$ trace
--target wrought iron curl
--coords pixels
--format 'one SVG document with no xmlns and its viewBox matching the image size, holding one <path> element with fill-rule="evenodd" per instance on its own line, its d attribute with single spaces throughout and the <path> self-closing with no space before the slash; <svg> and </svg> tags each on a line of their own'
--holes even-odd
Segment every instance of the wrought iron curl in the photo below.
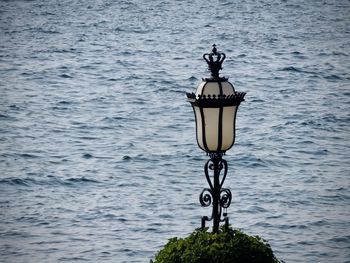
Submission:
<svg viewBox="0 0 350 263">
<path fill-rule="evenodd" d="M 207 188 L 204 188 L 199 197 L 199 200 L 201 204 L 203 207 L 207 207 L 211 205 L 212 203 L 213 196 L 212 194 L 212 190 Z"/>
<path fill-rule="evenodd" d="M 224 160 L 220 160 L 218 164 L 218 169 L 221 170 L 222 170 L 224 166 L 223 161 Z M 212 160 L 210 160 L 211 162 L 209 165 L 209 169 L 211 170 L 215 170 L 215 165 Z"/>
<path fill-rule="evenodd" d="M 220 196 L 220 205 L 221 207 L 226 209 L 230 206 L 232 198 L 232 194 L 230 190 L 231 189 L 226 188 L 222 188 L 224 189 L 221 189 Z"/>
<path fill-rule="evenodd" d="M 223 176 L 222 176 L 220 184 L 220 188 L 221 188 L 226 178 L 227 174 L 227 164 L 226 160 L 219 158 L 221 159 L 215 159 L 215 157 L 210 159 L 209 159 L 205 165 L 204 172 L 209 185 L 211 190 L 214 190 L 214 187 L 212 182 L 210 178 L 209 171 L 210 170 L 215 172 L 216 170 L 219 175 L 220 175 L 221 171 L 224 170 Z"/>
<path fill-rule="evenodd" d="M 211 191 L 215 190 L 214 189 L 213 185 L 210 178 L 209 170 L 214 170 L 214 164 L 212 160 L 213 159 L 209 159 L 206 163 L 204 167 L 205 176 L 208 183 Z"/>
</svg>

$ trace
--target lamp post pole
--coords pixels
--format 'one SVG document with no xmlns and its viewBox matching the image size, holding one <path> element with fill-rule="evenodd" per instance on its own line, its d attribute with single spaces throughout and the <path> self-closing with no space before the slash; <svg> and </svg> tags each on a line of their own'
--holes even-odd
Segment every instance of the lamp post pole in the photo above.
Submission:
<svg viewBox="0 0 350 263">
<path fill-rule="evenodd" d="M 220 168 L 220 162 L 219 158 L 215 158 L 214 160 L 213 158 L 214 172 L 214 182 L 213 201 L 213 232 L 218 232 L 219 228 L 219 224 L 221 215 L 220 193 L 221 187 L 219 183 L 219 177 L 221 169 Z"/>
<path fill-rule="evenodd" d="M 235 139 L 235 120 L 238 107 L 243 100 L 246 93 L 242 92 L 236 92 L 232 84 L 224 77 L 219 77 L 219 72 L 222 68 L 222 64 L 226 57 L 224 53 L 218 52 L 214 44 L 212 52 L 204 54 L 203 59 L 208 63 L 208 68 L 211 72 L 211 77 L 203 79 L 197 88 L 196 93 L 187 93 L 187 97 L 192 106 L 195 115 L 196 123 L 196 135 L 198 146 L 210 156 L 204 167 L 204 172 L 209 188 L 204 188 L 199 197 L 200 202 L 203 207 L 207 207 L 212 206 L 212 213 L 210 217 L 206 216 L 202 217 L 202 228 L 205 228 L 205 222 L 213 220 L 213 233 L 219 233 L 220 222 L 224 222 L 227 228 L 229 223 L 226 210 L 230 206 L 232 198 L 231 190 L 222 187 L 226 178 L 227 172 L 227 162 L 221 157 L 233 146 Z"/>
</svg>

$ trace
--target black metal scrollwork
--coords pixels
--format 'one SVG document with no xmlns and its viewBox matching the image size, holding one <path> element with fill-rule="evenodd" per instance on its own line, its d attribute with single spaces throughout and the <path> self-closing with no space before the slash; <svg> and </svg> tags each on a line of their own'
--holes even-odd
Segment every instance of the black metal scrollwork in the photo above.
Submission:
<svg viewBox="0 0 350 263">
<path fill-rule="evenodd" d="M 200 204 L 204 207 L 208 207 L 212 205 L 212 214 L 210 218 L 206 216 L 202 218 L 202 228 L 206 227 L 205 226 L 205 221 L 209 221 L 213 220 L 213 232 L 218 232 L 219 227 L 219 223 L 225 221 L 227 225 L 228 223 L 227 213 L 223 213 L 223 219 L 222 216 L 222 210 L 226 209 L 231 205 L 232 195 L 230 190 L 222 187 L 226 178 L 227 172 L 227 162 L 223 159 L 221 153 L 214 153 L 209 156 L 211 157 L 206 163 L 204 169 L 205 175 L 210 188 L 204 188 L 199 197 Z M 221 175 L 222 171 L 224 173 Z"/>
<path fill-rule="evenodd" d="M 206 188 L 201 192 L 200 197 L 200 199 L 199 197 L 200 202 L 203 207 L 207 207 L 211 205 L 212 203 L 212 191 L 210 189 Z"/>
<path fill-rule="evenodd" d="M 220 193 L 220 205 L 221 207 L 226 209 L 230 206 L 232 198 L 232 194 L 230 190 L 226 188 L 223 188 Z"/>
</svg>

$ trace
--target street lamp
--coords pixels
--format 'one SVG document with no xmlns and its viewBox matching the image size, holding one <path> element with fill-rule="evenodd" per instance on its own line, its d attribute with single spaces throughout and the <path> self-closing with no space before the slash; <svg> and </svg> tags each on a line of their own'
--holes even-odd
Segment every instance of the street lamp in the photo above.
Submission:
<svg viewBox="0 0 350 263">
<path fill-rule="evenodd" d="M 203 55 L 203 59 L 207 62 L 208 68 L 211 72 L 211 77 L 202 79 L 202 82 L 199 84 L 195 93 L 187 93 L 187 97 L 192 106 L 195 115 L 196 127 L 196 135 L 198 146 L 211 157 L 206 163 L 204 169 L 205 175 L 210 188 L 204 188 L 201 193 L 199 199 L 202 206 L 205 207 L 212 205 L 212 214 L 210 218 L 206 216 L 202 217 L 202 228 L 206 227 L 204 222 L 213 220 L 213 232 L 218 234 L 220 222 L 224 222 L 228 227 L 228 219 L 226 210 L 231 204 L 232 195 L 230 190 L 222 187 L 227 174 L 227 163 L 222 157 L 233 145 L 235 141 L 235 123 L 238 107 L 243 100 L 246 93 L 242 92 L 236 92 L 232 84 L 224 77 L 219 77 L 219 72 L 222 68 L 222 64 L 226 57 L 224 53 L 218 52 L 214 43 L 212 53 L 207 53 Z"/>
</svg>

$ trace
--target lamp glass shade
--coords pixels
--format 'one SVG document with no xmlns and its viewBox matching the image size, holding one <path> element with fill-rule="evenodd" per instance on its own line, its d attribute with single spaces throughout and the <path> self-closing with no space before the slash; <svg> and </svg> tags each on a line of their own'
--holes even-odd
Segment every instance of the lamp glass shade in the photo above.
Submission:
<svg viewBox="0 0 350 263">
<path fill-rule="evenodd" d="M 197 106 L 193 107 L 195 113 L 196 123 L 196 134 L 198 146 L 203 150 L 207 152 L 224 152 L 228 150 L 233 146 L 235 139 L 235 124 L 236 114 L 238 107 L 234 106 L 222 107 L 222 111 L 220 108 L 201 108 Z"/>
<path fill-rule="evenodd" d="M 218 152 L 224 152 L 228 150 L 233 146 L 235 139 L 235 126 L 236 114 L 240 100 L 231 99 L 236 96 L 236 94 L 233 85 L 225 79 L 226 80 L 219 80 L 215 81 L 211 80 L 206 80 L 199 84 L 195 94 L 195 98 L 200 98 L 191 101 L 195 115 L 196 123 L 196 135 L 198 146 L 203 150 L 209 153 Z"/>
</svg>

